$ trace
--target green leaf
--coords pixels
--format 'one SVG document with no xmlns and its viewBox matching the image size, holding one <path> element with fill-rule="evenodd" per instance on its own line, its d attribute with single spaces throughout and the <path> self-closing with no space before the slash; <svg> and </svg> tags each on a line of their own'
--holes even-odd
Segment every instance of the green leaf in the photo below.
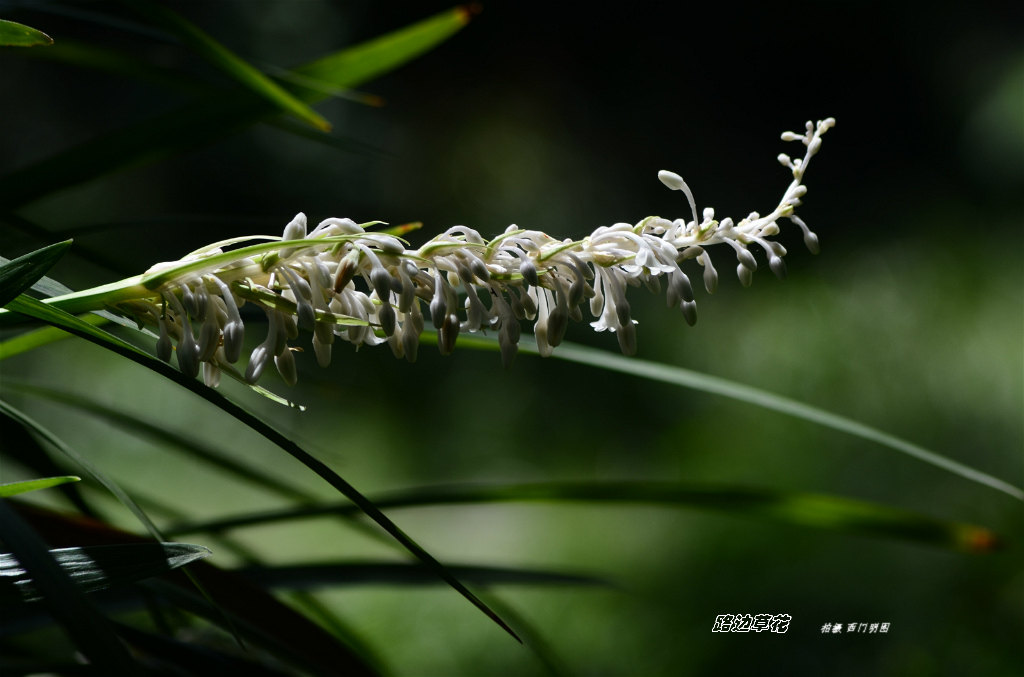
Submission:
<svg viewBox="0 0 1024 677">
<path fill-rule="evenodd" d="M 13 508 L 4 500 L 0 500 L 0 538 L 15 555 L 35 582 L 38 591 L 54 619 L 63 626 L 72 640 L 100 673 L 112 675 L 138 674 L 135 663 L 113 633 L 109 623 L 52 557 L 42 540 Z"/>
<path fill-rule="evenodd" d="M 16 422 L 37 435 L 73 462 L 85 470 L 87 474 L 109 491 L 126 507 L 130 510 L 157 541 L 166 540 L 158 529 L 144 512 L 115 482 L 90 461 L 84 457 L 39 423 L 4 400 L 0 400 L 0 414 Z M 83 322 L 82 324 L 96 331 L 101 331 Z M 28 299 L 22 295 L 19 299 Z"/>
<path fill-rule="evenodd" d="M 977 483 L 988 486 L 1024 502 L 1024 490 L 1005 481 L 910 442 L 862 423 L 777 394 L 725 379 L 678 367 L 621 355 L 564 341 L 553 353 L 553 358 L 601 368 L 731 398 L 811 422 L 865 439 L 908 455 Z M 497 339 L 475 335 L 459 335 L 458 346 L 482 350 L 499 351 Z M 525 337 L 520 344 L 520 352 L 538 355 L 537 347 Z M 421 335 L 421 342 L 437 344 L 437 332 L 427 331 Z"/>
<path fill-rule="evenodd" d="M 310 590 L 335 586 L 362 585 L 433 585 L 443 583 L 430 569 L 420 564 L 385 562 L 358 562 L 270 567 L 256 566 L 232 571 L 262 587 L 277 589 Z M 483 586 L 515 584 L 602 585 L 611 585 L 607 581 L 588 575 L 513 568 L 448 564 L 448 569 L 461 580 Z"/>
<path fill-rule="evenodd" d="M 64 39 L 47 50 L 25 50 L 14 53 L 40 59 L 103 72 L 177 90 L 184 93 L 195 94 L 207 92 L 210 88 L 202 82 L 171 68 L 159 66 L 122 51 L 103 46 L 93 45 Z"/>
<path fill-rule="evenodd" d="M 224 470 L 243 482 L 261 487 L 286 498 L 306 503 L 312 500 L 309 495 L 282 482 L 277 478 L 238 462 L 233 458 L 197 440 L 185 436 L 121 410 L 108 407 L 91 398 L 79 396 L 72 393 L 38 386 L 6 378 L 4 387 L 71 407 L 122 428 L 133 434 L 146 437 L 177 448 L 193 458 Z"/>
<path fill-rule="evenodd" d="M 200 545 L 164 542 L 111 545 L 67 548 L 49 550 L 50 555 L 80 589 L 86 593 L 141 580 L 162 574 L 213 554 L 208 548 Z M 39 601 L 41 597 L 34 580 L 14 554 L 2 553 L 0 557 L 0 596 L 6 600 Z"/>
<path fill-rule="evenodd" d="M 6 306 L 10 301 L 31 287 L 58 261 L 71 246 L 72 240 L 53 244 L 20 257 L 0 266 L 0 307 Z"/>
<path fill-rule="evenodd" d="M 458 504 L 531 501 L 660 504 L 733 513 L 747 517 L 872 536 L 888 537 L 962 550 L 978 552 L 995 549 L 1001 541 L 984 527 L 938 520 L 900 509 L 842 497 L 756 488 L 653 482 L 568 482 L 494 486 L 447 486 L 414 489 L 376 498 L 373 503 L 384 508 L 402 508 Z M 167 532 L 175 535 L 204 532 L 219 532 L 235 528 L 326 515 L 352 513 L 357 508 L 349 503 L 311 507 L 298 507 L 200 523 L 172 526 Z"/>
<path fill-rule="evenodd" d="M 334 487 L 428 567 L 515 638 L 520 639 L 502 620 L 459 581 L 438 561 L 402 531 L 375 506 L 351 485 L 321 461 L 311 455 L 271 426 L 224 397 L 218 392 L 183 374 L 137 348 L 110 334 L 90 325 L 59 309 L 23 295 L 11 302 L 8 309 L 60 327 L 91 342 L 113 351 L 161 374 L 217 406 L 283 449 Z"/>
<path fill-rule="evenodd" d="M 60 329 L 53 327 L 45 327 L 27 332 L 0 342 L 0 361 L 32 350 L 66 338 L 72 335 Z M 106 317 L 91 313 L 80 319 L 94 326 L 101 326 L 109 321 Z"/>
<path fill-rule="evenodd" d="M 230 50 L 193 24 L 171 10 L 156 3 L 145 0 L 122 0 L 122 2 L 158 26 L 178 37 L 184 45 L 243 85 L 285 112 L 290 112 L 321 131 L 330 131 L 331 125 L 327 120 Z"/>
<path fill-rule="evenodd" d="M 27 47 L 39 45 L 52 45 L 54 41 L 46 34 L 38 30 L 15 22 L 4 20 L 0 20 L 0 46 L 10 46 Z"/>
<path fill-rule="evenodd" d="M 201 97 L 180 108 L 102 136 L 23 169 L 14 172 L 0 179 L 0 204 L 10 211 L 57 191 L 111 173 L 146 164 L 204 145 L 278 114 L 279 109 L 254 93 L 244 90 L 234 93 L 219 93 Z M 468 22 L 469 13 L 461 8 L 456 8 L 382 37 L 344 50 L 296 69 L 296 73 L 342 88 L 357 86 L 394 69 L 446 40 Z M 310 104 L 330 96 L 315 89 L 295 87 L 298 98 Z"/>
<path fill-rule="evenodd" d="M 20 494 L 53 487 L 68 483 L 80 481 L 81 478 L 76 476 L 58 476 L 18 482 L 0 484 L 0 498 L 5 498 Z"/>
</svg>

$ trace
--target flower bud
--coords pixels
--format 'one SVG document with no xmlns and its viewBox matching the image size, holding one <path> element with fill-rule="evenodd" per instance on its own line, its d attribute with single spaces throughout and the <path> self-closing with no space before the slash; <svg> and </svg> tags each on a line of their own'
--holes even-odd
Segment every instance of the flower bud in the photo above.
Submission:
<svg viewBox="0 0 1024 677">
<path fill-rule="evenodd" d="M 519 271 L 527 284 L 534 287 L 539 287 L 539 279 L 537 269 L 534 263 L 531 260 L 525 259 L 521 261 Z"/>
<path fill-rule="evenodd" d="M 803 140 L 803 136 L 795 134 L 795 133 L 790 131 L 782 132 L 781 139 L 784 141 L 790 141 Z"/>
<path fill-rule="evenodd" d="M 304 239 L 306 235 L 306 217 L 304 213 L 300 212 L 286 226 L 284 230 L 282 239 L 283 241 L 300 240 Z M 280 258 L 288 258 L 295 250 L 295 248 L 286 248 L 279 251 Z"/>
<path fill-rule="evenodd" d="M 769 266 L 779 280 L 786 280 L 787 271 L 786 266 L 782 258 L 776 255 L 770 257 Z"/>
<path fill-rule="evenodd" d="M 190 330 L 186 327 L 181 340 L 178 343 L 177 350 L 178 366 L 182 373 L 191 378 L 198 376 L 200 368 L 199 354 L 199 350 Z"/>
<path fill-rule="evenodd" d="M 509 369 L 514 361 L 518 351 L 518 341 L 510 339 L 504 332 L 500 332 L 498 337 L 501 354 L 502 365 L 504 369 Z"/>
<path fill-rule="evenodd" d="M 439 350 L 442 355 L 448 355 L 454 350 L 460 329 L 460 324 L 458 318 L 455 314 L 450 314 L 438 332 L 438 344 Z"/>
<path fill-rule="evenodd" d="M 378 309 L 377 313 L 379 322 L 386 336 L 390 337 L 394 334 L 396 327 L 396 314 L 389 302 L 385 300 L 383 304 Z"/>
<path fill-rule="evenodd" d="M 636 333 L 635 326 L 631 321 L 616 330 L 616 334 L 621 351 L 624 355 L 629 356 L 635 355 L 637 348 Z"/>
<path fill-rule="evenodd" d="M 200 334 L 198 352 L 199 354 L 198 359 L 202 362 L 208 362 L 213 356 L 219 346 L 220 333 L 220 329 L 216 321 L 216 314 L 211 312 L 207 317 L 200 330 Z"/>
<path fill-rule="evenodd" d="M 704 267 L 703 278 L 705 287 L 709 294 L 714 294 L 717 289 L 718 279 L 718 275 L 708 255 L 704 252 L 703 257 Z"/>
<path fill-rule="evenodd" d="M 737 266 L 737 274 L 740 282 L 743 287 L 749 287 L 752 282 L 752 270 L 741 264 Z"/>
<path fill-rule="evenodd" d="M 274 358 L 275 364 L 280 374 L 287 385 L 292 386 L 296 385 L 297 381 L 297 370 L 293 352 L 286 348 L 282 353 Z"/>
<path fill-rule="evenodd" d="M 804 238 L 805 245 L 810 252 L 816 255 L 820 253 L 820 247 L 818 238 L 815 233 L 809 231 L 804 234 Z"/>
<path fill-rule="evenodd" d="M 695 301 L 683 301 L 680 307 L 685 320 L 690 327 L 694 326 L 697 320 L 696 305 Z"/>
<path fill-rule="evenodd" d="M 631 323 L 630 312 L 630 307 L 628 302 L 623 295 L 622 299 L 617 301 L 615 308 L 618 321 L 621 326 L 624 326 Z"/>
<path fill-rule="evenodd" d="M 470 256 L 470 269 L 475 276 L 480 280 L 485 283 L 490 280 L 490 272 L 483 261 L 475 256 Z"/>
<path fill-rule="evenodd" d="M 319 333 L 315 333 L 312 342 L 317 361 L 320 367 L 325 368 L 329 366 L 331 359 L 332 347 L 331 343 L 321 342 Z M 331 335 L 333 339 L 333 333 Z"/>
<path fill-rule="evenodd" d="M 752 253 L 747 249 L 741 246 L 737 248 L 737 257 L 741 265 L 747 268 L 751 271 L 757 271 L 757 263 Z"/>
<path fill-rule="evenodd" d="M 658 177 L 662 182 L 666 186 L 673 190 L 683 190 L 685 183 L 682 178 L 682 177 L 675 173 L 663 170 L 658 172 Z"/>
<path fill-rule="evenodd" d="M 269 346 L 265 343 L 257 346 L 250 357 L 245 374 L 245 380 L 250 384 L 255 384 L 262 374 L 266 366 L 270 356 Z"/>
<path fill-rule="evenodd" d="M 219 385 L 221 377 L 221 371 L 213 364 L 209 362 L 202 363 L 203 380 L 206 386 L 215 388 Z"/>
<path fill-rule="evenodd" d="M 238 321 L 229 321 L 225 326 L 223 330 L 225 359 L 228 363 L 233 364 L 239 360 L 243 345 L 244 333 L 244 326 L 240 320 Z"/>
<path fill-rule="evenodd" d="M 407 315 L 403 324 L 401 336 L 401 340 L 405 356 L 409 363 L 415 363 L 418 354 L 419 336 L 415 322 L 411 316 Z"/>
</svg>

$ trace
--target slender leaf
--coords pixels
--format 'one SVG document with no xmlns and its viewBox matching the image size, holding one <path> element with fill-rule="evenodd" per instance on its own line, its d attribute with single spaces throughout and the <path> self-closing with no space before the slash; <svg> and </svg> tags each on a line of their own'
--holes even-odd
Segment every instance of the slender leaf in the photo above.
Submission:
<svg viewBox="0 0 1024 677">
<path fill-rule="evenodd" d="M 288 673 L 279 671 L 253 661 L 230 655 L 211 647 L 194 642 L 180 641 L 164 634 L 150 633 L 122 623 L 115 623 L 116 632 L 131 644 L 148 655 L 160 658 L 164 662 L 175 667 L 180 673 L 196 677 L 222 677 L 226 675 L 245 675 L 245 677 L 289 677 Z"/>
<path fill-rule="evenodd" d="M 90 476 L 118 498 L 121 503 L 130 510 L 157 541 L 162 541 L 166 540 L 155 525 L 136 503 L 110 478 L 91 462 L 65 443 L 46 428 L 4 400 L 0 400 L 0 414 L 16 422 L 34 433 L 87 472 Z M 83 322 L 82 324 L 96 330 L 92 326 Z M 19 299 L 29 298 L 23 296 Z"/>
<path fill-rule="evenodd" d="M 0 342 L 0 361 L 64 339 L 72 335 L 60 329 L 48 326 L 36 330 L 30 331 Z M 109 322 L 107 318 L 99 315 L 90 313 L 80 318 L 85 322 L 94 326 L 101 326 Z"/>
<path fill-rule="evenodd" d="M 178 14 L 159 4 L 145 0 L 121 0 L 125 4 L 149 20 L 149 21 L 179 38 L 184 45 L 246 87 L 285 112 L 290 112 L 319 130 L 328 131 L 332 128 L 327 120 L 212 37 Z"/>
<path fill-rule="evenodd" d="M 15 22 L 4 20 L 0 20 L 0 46 L 10 46 L 27 47 L 39 45 L 52 45 L 54 41 L 46 34 L 38 30 Z"/>
<path fill-rule="evenodd" d="M 234 570 L 234 572 L 262 587 L 277 589 L 308 590 L 334 586 L 367 585 L 433 585 L 443 583 L 430 569 L 420 564 L 385 562 L 362 562 L 270 567 L 260 566 Z M 484 586 L 510 584 L 610 585 L 607 581 L 588 575 L 499 567 L 460 565 L 449 564 L 447 569 L 462 580 Z"/>
<path fill-rule="evenodd" d="M 134 662 L 114 634 L 108 622 L 51 556 L 45 544 L 6 500 L 0 500 L 0 538 L 13 552 L 34 580 L 44 602 L 52 615 L 64 628 L 81 651 L 100 670 L 111 675 L 139 674 L 133 669 Z"/>
<path fill-rule="evenodd" d="M 606 369 L 726 397 L 792 416 L 865 439 L 901 452 L 970 480 L 990 487 L 1024 502 L 1024 490 L 1005 481 L 910 442 L 862 423 L 786 397 L 729 380 L 678 367 L 620 355 L 601 350 L 567 342 L 563 342 L 551 357 L 567 361 Z M 470 335 L 458 337 L 458 346 L 482 350 L 499 351 L 498 340 L 487 337 Z M 520 344 L 520 352 L 538 355 L 537 347 L 527 339 Z M 437 344 L 437 332 L 425 332 L 421 336 L 422 342 Z"/>
<path fill-rule="evenodd" d="M 106 406 L 91 398 L 79 396 L 73 393 L 51 389 L 14 380 L 8 379 L 4 382 L 5 387 L 61 404 L 85 412 L 137 435 L 144 436 L 175 447 L 196 459 L 222 469 L 234 475 L 240 480 L 266 489 L 284 497 L 306 503 L 312 500 L 309 495 L 282 482 L 277 478 L 250 467 L 200 441 L 190 438 L 121 410 Z"/>
<path fill-rule="evenodd" d="M 189 564 L 196 580 L 216 593 L 218 612 L 193 591 L 191 582 L 176 571 L 158 579 L 150 579 L 136 584 L 154 591 L 173 604 L 226 630 L 239 633 L 261 648 L 270 651 L 283 660 L 301 668 L 310 674 L 334 677 L 339 674 L 352 675 L 370 675 L 374 673 L 362 659 L 321 628 L 279 601 L 262 589 L 229 572 L 221 570 L 205 560 Z M 18 503 L 17 511 L 54 546 L 62 547 L 144 542 L 143 538 L 86 518 L 79 518 Z M 139 600 L 138 591 L 131 586 L 98 592 L 97 601 Z M 33 619 L 0 613 L 0 627 L 30 627 Z"/>
<path fill-rule="evenodd" d="M 18 422 L 0 415 L 0 452 L 9 459 L 13 460 L 30 469 L 36 474 L 43 477 L 61 476 L 66 474 L 66 470 L 58 466 L 38 441 Z M 97 513 L 85 500 L 80 491 L 78 483 L 61 484 L 56 487 L 80 513 L 95 518 Z"/>
<path fill-rule="evenodd" d="M 105 135 L 8 175 L 0 180 L 0 203 L 8 210 L 13 210 L 59 190 L 114 172 L 142 165 L 208 144 L 226 135 L 278 114 L 279 109 L 254 93 L 243 90 L 236 93 L 219 93 L 201 97 L 177 109 Z M 354 87 L 386 73 L 427 51 L 450 37 L 468 22 L 469 14 L 461 8 L 456 8 L 376 39 L 344 50 L 296 69 L 295 73 L 341 88 Z M 294 86 L 300 99 L 310 104 L 328 97 L 323 91 Z"/>
<path fill-rule="evenodd" d="M 423 507 L 433 505 L 531 501 L 659 504 L 728 512 L 748 517 L 873 536 L 881 536 L 970 551 L 988 551 L 998 547 L 1000 541 L 990 530 L 978 526 L 942 521 L 900 509 L 842 497 L 754 488 L 651 482 L 578 482 L 488 486 L 445 486 L 415 489 L 376 498 L 373 503 L 384 508 Z M 220 532 L 230 529 L 332 514 L 353 513 L 357 508 L 349 503 L 311 507 L 297 507 L 205 522 L 170 527 L 168 533 L 175 535 L 205 532 Z"/>
<path fill-rule="evenodd" d="M 58 476 L 24 481 L 0 484 L 0 498 L 5 498 L 20 494 L 53 487 L 73 482 L 78 482 L 81 478 L 74 476 Z"/>
<path fill-rule="evenodd" d="M 138 581 L 162 574 L 213 554 L 205 546 L 182 543 L 138 543 L 115 545 L 63 548 L 49 551 L 50 555 L 80 589 L 85 593 Z M 36 582 L 14 554 L 0 553 L 0 596 L 7 601 L 39 601 L 41 597 Z"/>
<path fill-rule="evenodd" d="M 70 239 L 32 252 L 0 266 L 0 307 L 4 306 L 20 294 L 32 287 L 59 260 L 72 244 Z"/>
<path fill-rule="evenodd" d="M 24 50 L 15 53 L 17 54 L 103 72 L 177 90 L 184 93 L 193 94 L 208 92 L 210 88 L 200 81 L 171 68 L 162 67 L 122 51 L 103 46 L 81 43 L 64 39 L 47 50 Z"/>
<path fill-rule="evenodd" d="M 9 309 L 57 326 L 130 359 L 163 375 L 217 406 L 277 445 L 305 465 L 355 504 L 368 516 L 445 581 L 515 638 L 520 640 L 509 627 L 458 580 L 439 562 L 400 529 L 375 506 L 351 485 L 321 461 L 311 455 L 271 426 L 224 397 L 220 393 L 181 373 L 133 346 L 54 307 L 22 295 L 8 305 Z"/>
</svg>

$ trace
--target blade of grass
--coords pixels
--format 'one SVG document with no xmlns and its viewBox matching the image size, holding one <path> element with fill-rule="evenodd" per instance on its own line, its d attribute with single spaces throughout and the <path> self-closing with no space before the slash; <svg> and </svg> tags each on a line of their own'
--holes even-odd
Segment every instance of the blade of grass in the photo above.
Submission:
<svg viewBox="0 0 1024 677">
<path fill-rule="evenodd" d="M 89 660 L 102 672 L 113 675 L 138 675 L 138 667 L 113 632 L 108 620 L 97 610 L 52 557 L 43 541 L 5 500 L 0 499 L 0 538 L 14 553 L 35 581 L 46 605 L 52 615 L 64 628 L 72 640 Z"/>
<path fill-rule="evenodd" d="M 443 583 L 430 569 L 420 564 L 387 562 L 360 562 L 270 567 L 257 566 L 233 570 L 239 575 L 263 587 L 278 589 L 307 590 L 333 586 L 364 585 L 433 585 Z M 607 581 L 588 575 L 513 568 L 448 564 L 449 570 L 461 579 L 485 586 L 511 584 L 610 585 Z"/>
<path fill-rule="evenodd" d="M 0 265 L 0 307 L 4 306 L 20 294 L 32 287 L 64 254 L 71 247 L 72 241 L 68 240 L 63 242 L 53 244 L 25 255 L 6 263 Z"/>
<path fill-rule="evenodd" d="M 0 453 L 31 470 L 38 475 L 46 477 L 66 475 L 66 470 L 55 463 L 49 454 L 29 432 L 17 422 L 0 415 Z M 85 500 L 77 483 L 58 485 L 57 488 L 79 512 L 90 517 L 97 517 L 97 512 Z"/>
<path fill-rule="evenodd" d="M 190 582 L 175 572 L 139 584 L 156 590 L 172 603 L 225 629 L 237 626 L 239 632 L 258 646 L 266 649 L 314 674 L 323 675 L 370 675 L 375 673 L 362 659 L 328 633 L 257 586 L 204 560 L 189 565 L 203 585 L 217 591 L 217 602 L 224 616 L 217 613 L 192 591 Z M 70 516 L 19 503 L 16 508 L 32 526 L 56 546 L 85 545 L 100 545 L 142 542 L 140 537 L 89 519 Z M 130 588 L 121 588 L 115 595 L 137 593 Z"/>
<path fill-rule="evenodd" d="M 184 45 L 241 84 L 285 112 L 289 112 L 314 127 L 323 131 L 330 131 L 331 125 L 326 119 L 205 32 L 175 12 L 159 4 L 145 0 L 121 0 L 122 3 L 154 24 L 179 38 Z"/>
<path fill-rule="evenodd" d="M 53 39 L 44 33 L 38 30 L 15 22 L 4 20 L 0 20 L 0 46 L 7 46 L 28 47 L 40 45 L 48 46 L 54 43 Z"/>
<path fill-rule="evenodd" d="M 308 504 L 312 500 L 309 495 L 282 482 L 276 478 L 246 465 L 203 443 L 185 436 L 121 410 L 106 406 L 93 399 L 12 379 L 5 379 L 5 387 L 85 412 L 134 434 L 152 439 L 176 448 L 192 457 L 233 474 L 241 481 L 256 485 L 289 499 Z"/>
<path fill-rule="evenodd" d="M 5 498 L 20 494 L 53 487 L 73 482 L 78 482 L 82 478 L 75 476 L 57 476 L 24 481 L 0 484 L 0 498 Z"/>
<path fill-rule="evenodd" d="M 72 335 L 60 329 L 50 326 L 30 331 L 0 342 L 0 361 L 32 350 L 66 338 Z M 94 326 L 101 326 L 110 321 L 105 317 L 91 313 L 79 318 Z"/>
<path fill-rule="evenodd" d="M 216 391 L 183 374 L 128 343 L 56 308 L 22 295 L 7 305 L 9 309 L 60 327 L 95 344 L 113 351 L 161 374 L 210 402 L 277 445 L 326 481 L 348 499 L 457 591 L 517 640 L 521 641 L 503 621 L 459 581 L 437 560 L 400 529 L 375 506 L 351 485 L 326 465 L 268 424 L 229 400 Z"/>
<path fill-rule="evenodd" d="M 6 176 L 0 179 L 0 203 L 8 210 L 13 210 L 59 190 L 115 172 L 143 165 L 204 145 L 277 114 L 279 109 L 247 89 L 234 93 L 218 93 L 202 97 L 180 108 L 102 136 Z M 469 12 L 462 8 L 455 8 L 376 39 L 343 50 L 294 70 L 298 74 L 341 88 L 355 87 L 398 67 L 448 39 L 468 22 Z M 298 98 L 307 103 L 314 103 L 328 97 L 321 91 L 293 86 Z"/>
<path fill-rule="evenodd" d="M 204 546 L 182 543 L 138 543 L 126 544 L 50 549 L 49 554 L 83 592 L 92 592 L 157 576 L 211 555 L 211 551 Z M 7 601 L 36 601 L 40 599 L 36 581 L 14 554 L 1 553 L 0 558 L 0 592 Z"/>
<path fill-rule="evenodd" d="M 156 541 L 163 542 L 167 540 L 148 516 L 111 478 L 40 424 L 5 401 L 0 398 L 0 414 L 16 422 L 45 440 L 54 448 L 85 470 L 93 479 L 104 487 L 132 512 Z M 207 592 L 186 567 L 183 571 L 215 610 L 220 611 Z M 44 304 L 23 295 L 11 303 L 27 300 L 45 308 Z M 88 327 L 93 331 L 106 333 L 81 321 L 82 326 Z M 235 639 L 241 644 L 241 640 L 235 631 Z"/>
<path fill-rule="evenodd" d="M 811 422 L 871 441 L 903 453 L 977 483 L 986 485 L 1024 502 L 1024 490 L 1005 481 L 868 425 L 783 396 L 725 379 L 678 367 L 611 353 L 606 351 L 563 341 L 552 357 L 558 359 L 601 368 L 731 398 Z M 459 336 L 459 346 L 482 350 L 499 351 L 498 341 L 484 336 Z M 520 352 L 537 355 L 537 347 L 526 338 L 520 345 Z M 437 336 L 435 332 L 424 332 L 421 338 L 422 342 L 436 344 Z"/>
<path fill-rule="evenodd" d="M 173 69 L 160 66 L 122 51 L 106 47 L 62 39 L 59 43 L 46 50 L 25 50 L 14 53 L 39 59 L 102 72 L 176 90 L 188 94 L 199 94 L 211 89 L 202 82 Z"/>
<path fill-rule="evenodd" d="M 1001 543 L 994 533 L 982 527 L 938 520 L 901 509 L 842 497 L 756 488 L 653 482 L 568 482 L 489 486 L 443 486 L 414 489 L 374 498 L 374 504 L 384 508 L 406 508 L 436 505 L 530 501 L 658 504 L 728 512 L 747 517 L 872 536 L 881 536 L 976 552 L 993 550 Z M 334 504 L 312 507 L 298 507 L 185 525 L 172 525 L 167 532 L 176 536 L 189 533 L 222 532 L 229 529 L 332 514 L 353 513 L 356 509 L 352 504 Z"/>
</svg>

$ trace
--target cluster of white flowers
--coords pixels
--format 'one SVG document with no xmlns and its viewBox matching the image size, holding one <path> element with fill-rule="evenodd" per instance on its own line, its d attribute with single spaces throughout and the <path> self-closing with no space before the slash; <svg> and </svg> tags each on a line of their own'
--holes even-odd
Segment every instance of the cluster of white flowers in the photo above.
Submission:
<svg viewBox="0 0 1024 677">
<path fill-rule="evenodd" d="M 437 331 L 440 353 L 451 353 L 461 332 L 495 331 L 504 365 L 509 366 L 517 353 L 522 320 L 534 321 L 534 333 L 540 354 L 547 356 L 562 342 L 569 320 L 582 321 L 581 304 L 588 303 L 596 331 L 614 331 L 623 354 L 636 352 L 636 330 L 626 293 L 627 286 L 643 286 L 660 293 L 664 274 L 668 307 L 679 307 L 690 326 L 696 322 L 696 305 L 690 280 L 679 264 L 693 258 L 703 269 L 704 287 L 713 294 L 719 278 L 706 249 L 724 242 L 738 258 L 737 274 L 744 287 L 750 284 L 758 263 L 748 246 L 755 244 L 766 252 L 770 268 L 781 280 L 785 277 L 785 247 L 768 239 L 780 231 L 776 221 L 785 216 L 802 229 L 806 246 L 816 254 L 819 240 L 794 213 L 807 189 L 801 184 L 810 159 L 820 148 L 822 135 L 835 124 L 832 118 L 807 125 L 805 134 L 783 133 L 783 141 L 801 141 L 807 148 L 801 160 L 782 154 L 778 159 L 794 176 L 778 206 L 764 217 L 755 212 L 735 224 L 729 217 L 717 222 L 710 207 L 699 220 L 691 191 L 680 176 L 663 170 L 658 176 L 665 185 L 686 194 L 693 220 L 647 217 L 635 225 L 624 223 L 599 228 L 581 241 L 557 240 L 542 232 L 511 227 L 489 242 L 473 229 L 458 225 L 412 251 L 397 236 L 367 230 L 349 219 L 329 218 L 307 233 L 306 215 L 299 213 L 286 227 L 282 237 L 242 238 L 209 246 L 177 262 L 156 265 L 141 279 L 150 296 L 121 301 L 115 308 L 159 329 L 157 356 L 169 362 L 174 341 L 181 371 L 195 377 L 202 368 L 205 382 L 214 386 L 241 356 L 244 328 L 239 308 L 247 302 L 258 306 L 268 315 L 268 337 L 253 350 L 243 377 L 255 384 L 272 359 L 287 384 L 296 383 L 295 357 L 288 343 L 298 338 L 300 329 L 312 332 L 312 347 L 321 366 L 328 366 L 337 338 L 357 345 L 388 343 L 396 357 L 415 361 L 426 314 Z M 222 247 L 249 239 L 274 241 L 224 253 Z"/>
</svg>

